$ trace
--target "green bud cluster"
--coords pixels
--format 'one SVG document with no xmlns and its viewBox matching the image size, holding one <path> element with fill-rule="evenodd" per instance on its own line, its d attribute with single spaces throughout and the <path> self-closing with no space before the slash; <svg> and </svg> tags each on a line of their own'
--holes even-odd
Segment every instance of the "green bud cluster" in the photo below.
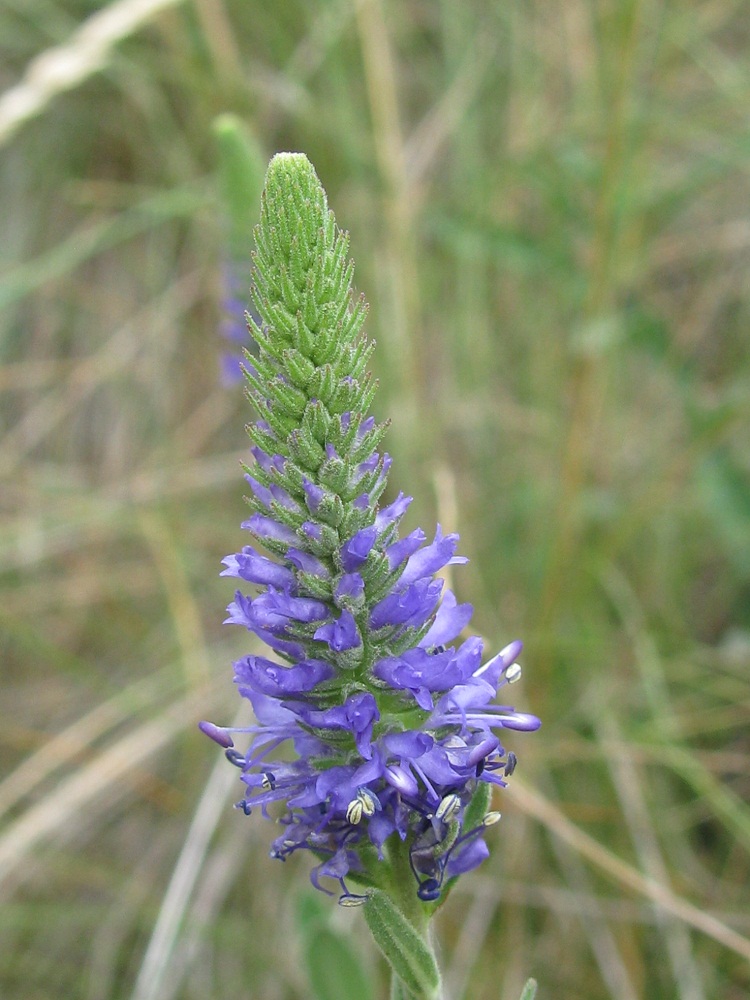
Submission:
<svg viewBox="0 0 750 1000">
<path fill-rule="evenodd" d="M 267 487 L 277 483 L 305 508 L 304 478 L 325 492 L 314 518 L 322 526 L 322 538 L 311 551 L 328 559 L 344 539 L 373 521 L 376 502 L 384 489 L 383 460 L 363 476 L 357 467 L 375 452 L 388 426 L 385 422 L 359 434 L 377 388 L 366 367 L 374 346 L 361 332 L 368 311 L 364 298 L 353 295 L 353 264 L 348 256 L 348 235 L 339 230 L 313 166 L 303 154 L 280 153 L 269 164 L 263 196 L 260 223 L 255 227 L 254 300 L 263 325 L 250 321 L 250 332 L 259 346 L 259 357 L 249 357 L 246 373 L 249 395 L 262 421 L 247 428 L 252 441 L 269 456 L 280 455 L 287 461 L 270 472 L 255 466 L 252 474 Z M 271 515 L 296 531 L 306 518 L 275 503 Z M 352 508 L 354 497 L 367 493 L 370 501 L 366 508 Z M 257 512 L 268 512 L 255 497 L 248 501 Z"/>
</svg>

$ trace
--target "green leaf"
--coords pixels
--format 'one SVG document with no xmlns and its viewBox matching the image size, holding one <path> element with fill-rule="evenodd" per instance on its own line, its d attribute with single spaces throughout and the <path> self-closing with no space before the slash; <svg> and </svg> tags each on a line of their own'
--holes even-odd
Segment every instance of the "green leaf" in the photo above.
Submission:
<svg viewBox="0 0 750 1000">
<path fill-rule="evenodd" d="M 440 986 L 440 975 L 434 955 L 429 945 L 387 894 L 379 890 L 374 890 L 364 907 L 365 917 L 374 939 L 395 974 L 402 982 L 405 988 L 421 1000 L 432 1000 L 438 995 Z"/>
<path fill-rule="evenodd" d="M 374 996 L 372 980 L 347 936 L 329 927 L 330 909 L 311 894 L 307 893 L 299 897 L 297 905 L 297 922 L 302 941 L 302 955 L 312 995 L 316 1000 L 349 1000 L 353 997 L 371 1000 Z"/>
<path fill-rule="evenodd" d="M 316 934 L 305 941 L 303 955 L 312 992 L 316 1000 L 350 1000 L 354 997 L 364 1000 L 372 1000 L 373 994 L 372 983 L 358 956 L 345 937 L 336 933 L 329 928 L 320 928 Z"/>
<path fill-rule="evenodd" d="M 520 1000 L 534 1000 L 537 992 L 537 982 L 532 977 L 526 982 L 521 995 Z"/>
<path fill-rule="evenodd" d="M 308 891 L 300 894 L 296 901 L 296 920 L 299 932 L 303 936 L 309 937 L 317 932 L 319 928 L 327 923 L 329 914 L 329 908 L 321 896 Z"/>
</svg>

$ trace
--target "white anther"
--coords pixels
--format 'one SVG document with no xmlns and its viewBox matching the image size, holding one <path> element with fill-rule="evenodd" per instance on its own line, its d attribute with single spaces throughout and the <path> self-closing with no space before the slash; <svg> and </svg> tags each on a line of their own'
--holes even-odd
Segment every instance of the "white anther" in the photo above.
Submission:
<svg viewBox="0 0 750 1000">
<path fill-rule="evenodd" d="M 360 906 L 367 902 L 368 897 L 363 895 L 355 895 L 351 894 L 349 895 L 342 895 L 338 901 L 339 905 L 345 907 L 355 907 Z"/>
<path fill-rule="evenodd" d="M 516 682 L 521 678 L 522 670 L 519 663 L 513 663 L 505 670 L 505 679 L 508 683 L 512 684 Z"/>
<path fill-rule="evenodd" d="M 347 822 L 354 825 L 358 825 L 361 821 L 363 816 L 363 805 L 359 797 L 357 797 L 349 803 L 346 813 L 346 818 Z"/>
<path fill-rule="evenodd" d="M 364 787 L 359 789 L 357 797 L 361 804 L 363 815 L 369 818 L 374 815 L 378 808 L 379 802 L 371 791 Z"/>
<path fill-rule="evenodd" d="M 435 818 L 443 822 L 448 823 L 457 813 L 460 809 L 461 803 L 460 799 L 457 795 L 452 793 L 443 798 L 435 812 Z"/>
<path fill-rule="evenodd" d="M 493 825 L 500 821 L 501 817 L 501 812 L 494 811 L 490 812 L 484 817 L 482 825 L 486 827 Z"/>
</svg>

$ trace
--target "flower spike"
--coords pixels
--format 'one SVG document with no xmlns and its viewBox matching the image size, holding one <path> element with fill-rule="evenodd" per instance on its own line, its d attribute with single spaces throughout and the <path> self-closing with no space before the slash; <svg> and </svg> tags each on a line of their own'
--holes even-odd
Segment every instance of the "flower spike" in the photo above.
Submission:
<svg viewBox="0 0 750 1000">
<path fill-rule="evenodd" d="M 487 810 L 491 788 L 505 785 L 517 764 L 516 754 L 500 745 L 504 730 L 532 731 L 541 724 L 535 717 L 494 703 L 498 688 L 520 678 L 518 640 L 483 663 L 483 642 L 474 635 L 455 645 L 471 619 L 472 605 L 459 603 L 437 574 L 446 566 L 467 561 L 456 554 L 459 536 L 437 529 L 431 542 L 421 528 L 401 536 L 399 525 L 412 499 L 402 493 L 381 507 L 390 468 L 390 457 L 378 450 L 386 430 L 369 413 L 376 386 L 366 369 L 372 346 L 363 335 L 367 304 L 353 293 L 348 235 L 339 231 L 316 172 L 303 154 L 281 153 L 270 162 L 256 231 L 254 294 L 259 321 L 250 323 L 259 354 L 245 358 L 246 392 L 259 417 L 248 429 L 255 461 L 246 470 L 250 515 L 243 525 L 254 541 L 225 558 L 223 575 L 236 577 L 241 585 L 228 609 L 228 622 L 246 628 L 270 647 L 272 658 L 250 654 L 234 664 L 239 693 L 251 701 L 256 718 L 244 754 L 226 729 L 204 722 L 200 727 L 241 771 L 246 790 L 238 807 L 248 815 L 257 807 L 282 827 L 270 852 L 281 860 L 304 848 L 318 859 L 310 878 L 325 893 L 324 877 L 339 885 L 341 906 L 356 906 L 373 898 L 371 887 L 387 887 L 399 844 L 406 853 L 418 899 L 434 904 L 448 881 L 480 864 L 488 852 L 482 835 L 500 816 Z M 366 894 L 350 892 L 346 878 L 366 886 Z"/>
</svg>

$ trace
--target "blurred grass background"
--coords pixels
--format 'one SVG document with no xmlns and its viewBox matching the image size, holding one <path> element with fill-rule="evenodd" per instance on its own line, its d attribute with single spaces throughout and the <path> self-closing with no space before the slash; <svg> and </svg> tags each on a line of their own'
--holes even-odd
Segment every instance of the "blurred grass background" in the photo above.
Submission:
<svg viewBox="0 0 750 1000">
<path fill-rule="evenodd" d="M 235 717 L 230 661 L 249 650 L 245 637 L 220 625 L 232 588 L 217 576 L 221 557 L 241 546 L 245 400 L 220 382 L 222 271 L 227 252 L 212 121 L 227 110 L 239 116 L 266 156 L 282 149 L 304 150 L 316 165 L 340 224 L 351 231 L 357 283 L 370 300 L 380 418 L 391 416 L 392 488 L 415 494 L 412 522 L 460 530 L 469 564 L 454 581 L 491 648 L 523 636 L 526 668 L 516 704 L 544 717 L 542 732 L 512 741 L 521 761 L 512 789 L 495 800 L 505 819 L 492 833 L 493 858 L 457 888 L 438 923 L 451 998 L 516 1000 L 527 975 L 538 978 L 542 998 L 740 999 L 750 995 L 750 356 L 747 337 L 750 306 L 750 12 L 735 0 L 282 0 L 118 0 L 0 0 L 0 408 L 2 488 L 0 496 L 0 996 L 6 1000 L 187 1000 L 229 996 L 290 1000 L 310 996 L 294 935 L 295 910 L 309 864 L 269 860 L 270 824 L 232 812 L 237 776 L 196 732 L 197 719 Z M 330 906 L 333 928 L 350 928 L 383 997 L 386 985 L 358 915 Z"/>
</svg>

